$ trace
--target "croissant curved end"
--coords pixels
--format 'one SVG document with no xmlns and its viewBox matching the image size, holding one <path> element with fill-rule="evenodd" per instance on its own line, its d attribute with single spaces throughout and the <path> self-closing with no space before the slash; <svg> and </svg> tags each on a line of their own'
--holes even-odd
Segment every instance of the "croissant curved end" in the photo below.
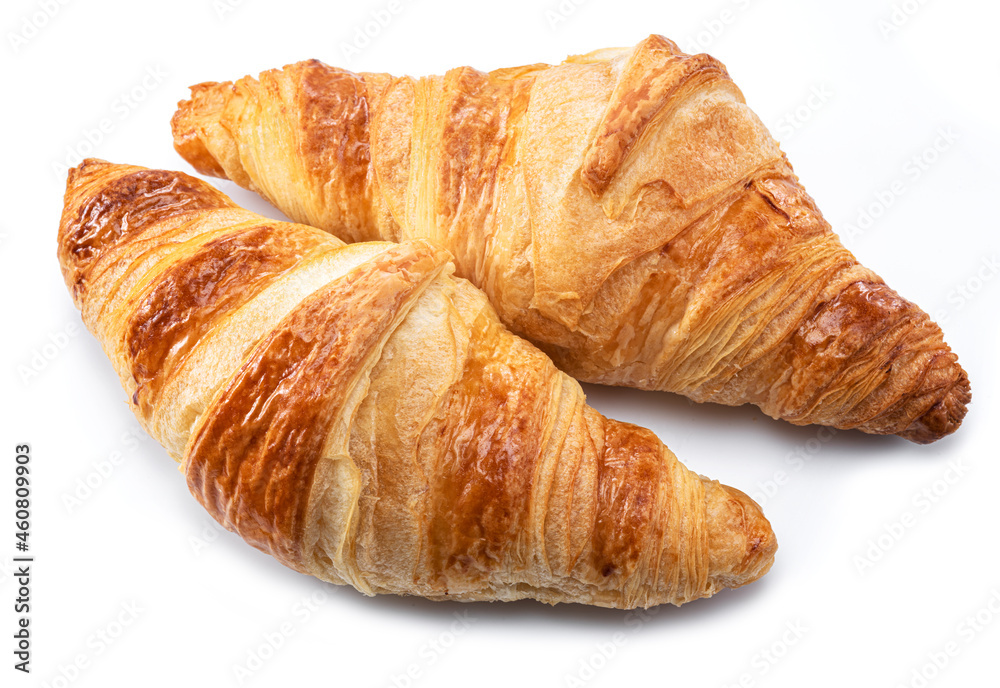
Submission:
<svg viewBox="0 0 1000 688">
<path fill-rule="evenodd" d="M 971 386 L 967 375 L 963 369 L 960 376 L 946 394 L 923 414 L 912 422 L 905 430 L 898 434 L 903 438 L 919 444 L 930 444 L 956 431 L 960 426 L 967 412 L 967 406 L 971 401 Z"/>
<path fill-rule="evenodd" d="M 212 154 L 206 144 L 205 127 L 210 126 L 217 121 L 225 104 L 226 92 L 232 90 L 232 82 L 204 82 L 191 87 L 191 99 L 178 102 L 177 110 L 171 120 L 171 124 L 175 150 L 200 173 L 220 178 L 227 178 L 224 169 Z"/>
<path fill-rule="evenodd" d="M 770 524 L 755 501 L 738 489 L 713 481 L 704 480 L 709 529 L 708 536 L 710 564 L 710 570 L 716 572 L 711 576 L 710 585 L 714 590 L 739 587 L 753 582 L 768 572 L 773 564 L 778 545 Z"/>
</svg>

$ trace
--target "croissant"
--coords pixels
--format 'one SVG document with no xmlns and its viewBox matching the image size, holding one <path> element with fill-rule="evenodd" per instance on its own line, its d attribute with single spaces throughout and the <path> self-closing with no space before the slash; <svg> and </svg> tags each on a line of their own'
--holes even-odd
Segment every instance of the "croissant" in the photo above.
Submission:
<svg viewBox="0 0 1000 688">
<path fill-rule="evenodd" d="M 59 233 L 59 258 L 66 283 L 88 327 L 111 359 L 141 424 L 179 463 L 192 493 L 217 521 L 288 567 L 368 594 L 391 593 L 467 601 L 533 599 L 626 608 L 684 602 L 754 581 L 770 568 L 777 545 L 768 522 L 746 494 L 692 473 L 648 430 L 605 418 L 587 405 L 581 388 L 535 347 L 503 328 L 485 296 L 467 281 L 452 276 L 451 256 L 423 241 L 345 244 L 319 229 L 269 220 L 240 208 L 213 187 L 186 174 L 88 160 L 70 172 Z"/>
<path fill-rule="evenodd" d="M 483 289 L 506 325 L 546 351 L 561 369 L 584 381 L 675 392 L 700 402 L 756 405 L 773 418 L 902 436 L 917 443 L 929 443 L 958 429 L 971 398 L 969 380 L 937 327 L 920 308 L 902 298 L 844 248 L 804 189 L 775 140 L 751 110 L 721 63 L 708 55 L 686 55 L 670 40 L 652 35 L 632 49 L 607 49 L 569 58 L 559 66 L 539 64 L 484 73 L 467 67 L 423 79 L 352 73 L 312 60 L 231 82 L 198 84 L 172 120 L 175 147 L 197 170 L 257 191 L 292 218 L 332 232 L 345 241 L 428 239 L 453 253 L 458 274 Z"/>
</svg>

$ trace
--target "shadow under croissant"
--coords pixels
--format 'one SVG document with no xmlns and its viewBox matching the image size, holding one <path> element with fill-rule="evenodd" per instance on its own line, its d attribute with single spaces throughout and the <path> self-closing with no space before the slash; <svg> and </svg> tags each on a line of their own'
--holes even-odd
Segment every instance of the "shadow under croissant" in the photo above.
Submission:
<svg viewBox="0 0 1000 688">
<path fill-rule="evenodd" d="M 334 585 L 286 567 L 273 557 L 249 545 L 238 536 L 219 527 L 219 537 L 211 542 L 213 550 L 235 559 L 234 569 L 250 572 L 259 579 L 258 594 L 292 600 L 308 597 L 317 590 L 323 590 L 338 604 L 365 606 L 365 614 L 384 613 L 386 618 L 398 620 L 399 615 L 411 615 L 417 618 L 437 619 L 445 623 L 466 612 L 477 620 L 488 619 L 493 623 L 504 623 L 510 621 L 554 624 L 558 626 L 583 624 L 608 629 L 609 633 L 623 629 L 628 633 L 640 626 L 666 625 L 686 619 L 688 624 L 695 618 L 730 617 L 734 610 L 768 594 L 774 575 L 765 575 L 738 588 L 723 587 L 709 597 L 694 600 L 679 606 L 667 603 L 645 609 L 618 609 L 579 603 L 562 603 L 551 605 L 534 600 L 461 602 L 444 599 L 435 600 L 417 596 L 388 594 L 368 596 L 349 585 Z M 225 587 L 225 575 L 221 566 L 204 565 L 201 576 L 206 587 Z M 197 503 L 192 503 L 189 515 L 192 529 L 205 524 L 204 514 Z M 169 462 L 157 462 L 169 467 Z"/>
<path fill-rule="evenodd" d="M 270 583 L 265 587 L 283 598 L 295 599 L 307 596 L 317 589 L 324 589 L 337 604 L 363 606 L 365 614 L 380 614 L 391 623 L 398 623 L 400 615 L 423 619 L 438 619 L 443 625 L 453 621 L 456 614 L 466 614 L 478 620 L 488 620 L 491 624 L 518 623 L 549 624 L 555 626 L 584 625 L 613 632 L 620 630 L 630 632 L 641 626 L 667 626 L 673 623 L 689 623 L 696 618 L 706 621 L 715 617 L 731 619 L 735 609 L 752 604 L 769 593 L 774 575 L 765 575 L 752 583 L 736 589 L 724 588 L 713 595 L 678 606 L 664 604 L 646 609 L 616 609 L 577 603 L 547 604 L 530 599 L 508 602 L 466 602 L 428 599 L 416 596 L 382 594 L 369 597 L 350 586 L 328 584 L 285 567 L 272 557 L 245 544 L 237 535 L 229 533 L 217 542 L 216 546 L 226 548 L 227 555 L 240 559 L 241 568 L 264 577 Z"/>
<path fill-rule="evenodd" d="M 956 440 L 952 438 L 923 447 L 919 453 L 913 453 L 911 443 L 897 436 L 869 434 L 859 430 L 839 430 L 817 425 L 796 425 L 769 417 L 754 405 L 730 406 L 712 403 L 697 403 L 680 395 L 663 392 L 581 383 L 590 404 L 605 416 L 661 430 L 661 439 L 674 450 L 680 450 L 685 436 L 695 436 L 709 432 L 716 436 L 728 436 L 741 438 L 766 437 L 784 446 L 794 447 L 814 440 L 821 431 L 826 433 L 822 442 L 825 447 L 849 450 L 850 456 L 841 458 L 872 460 L 877 454 L 883 461 L 893 456 L 919 456 L 929 460 L 943 452 L 942 447 Z"/>
<path fill-rule="evenodd" d="M 504 623 L 509 621 L 553 624 L 557 626 L 582 624 L 605 629 L 610 633 L 619 630 L 632 631 L 640 621 L 643 626 L 664 626 L 684 620 L 688 624 L 695 618 L 706 620 L 715 616 L 731 619 L 735 608 L 752 604 L 759 597 L 765 595 L 773 576 L 765 575 L 753 583 L 737 589 L 723 589 L 712 596 L 687 603 L 679 607 L 669 604 L 643 609 L 623 610 L 573 603 L 565 603 L 552 606 L 532 600 L 521 600 L 513 602 L 461 602 L 435 601 L 422 598 L 391 595 L 379 595 L 371 599 L 350 588 L 345 589 L 345 603 L 365 604 L 368 609 L 384 610 L 391 615 L 410 614 L 420 618 L 436 617 L 445 622 L 466 611 L 473 617 L 489 620 L 493 623 Z"/>
</svg>

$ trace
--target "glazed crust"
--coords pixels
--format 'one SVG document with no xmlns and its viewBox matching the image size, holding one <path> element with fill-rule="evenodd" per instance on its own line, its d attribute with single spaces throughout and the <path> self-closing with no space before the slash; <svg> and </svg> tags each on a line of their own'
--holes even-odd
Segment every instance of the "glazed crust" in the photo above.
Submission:
<svg viewBox="0 0 1000 688">
<path fill-rule="evenodd" d="M 180 173 L 88 160 L 70 172 L 59 234 L 59 257 L 66 283 L 86 322 L 112 360 L 140 423 L 179 461 L 191 492 L 220 523 L 291 568 L 366 592 L 421 595 L 433 599 L 577 602 L 622 608 L 681 603 L 754 581 L 770 568 L 777 545 L 769 524 L 753 501 L 738 491 L 690 472 L 647 430 L 605 418 L 587 406 L 579 384 L 556 368 L 545 354 L 504 328 L 483 293 L 453 274 L 449 255 L 425 241 L 345 243 L 315 228 L 273 221 L 241 209 L 206 183 Z"/>
<path fill-rule="evenodd" d="M 226 177 L 263 195 L 292 218 L 330 231 L 346 241 L 429 239 L 455 255 L 457 272 L 483 289 L 507 326 L 544 349 L 562 369 L 584 381 L 677 392 L 699 401 L 758 405 L 766 414 L 798 424 L 816 423 L 931 442 L 958 429 L 971 398 L 968 378 L 926 313 L 894 292 L 844 248 L 800 183 L 775 140 L 749 108 L 722 64 L 708 55 L 685 55 L 668 39 L 653 35 L 634 48 L 600 50 L 554 66 L 534 65 L 485 73 L 466 67 L 426 79 L 350 73 L 312 60 L 231 82 L 199 84 L 172 119 L 176 149 L 201 172 Z"/>
</svg>

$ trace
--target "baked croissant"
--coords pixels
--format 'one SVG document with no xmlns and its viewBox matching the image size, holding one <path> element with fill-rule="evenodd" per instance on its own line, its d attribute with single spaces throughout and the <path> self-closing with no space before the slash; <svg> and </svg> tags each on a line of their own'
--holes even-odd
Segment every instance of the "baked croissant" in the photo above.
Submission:
<svg viewBox="0 0 1000 688">
<path fill-rule="evenodd" d="M 569 58 L 559 66 L 533 65 L 484 73 L 467 67 L 423 79 L 348 72 L 311 60 L 236 81 L 198 84 L 172 119 L 175 147 L 200 173 L 226 177 L 264 196 L 293 219 L 333 232 L 345 241 L 429 239 L 454 254 L 457 272 L 484 290 L 505 324 L 546 351 L 563 370 L 584 381 L 675 392 L 699 401 L 756 405 L 773 418 L 888 434 L 927 444 L 958 429 L 971 397 L 968 379 L 935 323 L 918 307 L 902 298 L 844 248 L 800 183 L 777 143 L 752 111 L 720 62 L 707 55 L 685 55 L 668 39 L 653 35 L 632 49 L 607 49 Z"/>
<path fill-rule="evenodd" d="M 544 354 L 503 327 L 483 294 L 465 280 L 453 277 L 449 255 L 425 242 L 344 244 L 327 233 L 301 225 L 273 221 L 242 209 L 206 183 L 181 173 L 89 160 L 70 172 L 59 234 L 59 257 L 65 281 L 86 323 L 112 360 L 139 420 L 181 465 L 191 492 L 221 524 L 293 569 L 365 592 L 421 595 L 432 599 L 576 602 L 622 608 L 684 602 L 754 581 L 769 569 L 777 546 L 769 524 L 749 496 L 691 472 L 648 430 L 604 418 L 586 404 L 580 384 L 558 370 Z"/>
</svg>

